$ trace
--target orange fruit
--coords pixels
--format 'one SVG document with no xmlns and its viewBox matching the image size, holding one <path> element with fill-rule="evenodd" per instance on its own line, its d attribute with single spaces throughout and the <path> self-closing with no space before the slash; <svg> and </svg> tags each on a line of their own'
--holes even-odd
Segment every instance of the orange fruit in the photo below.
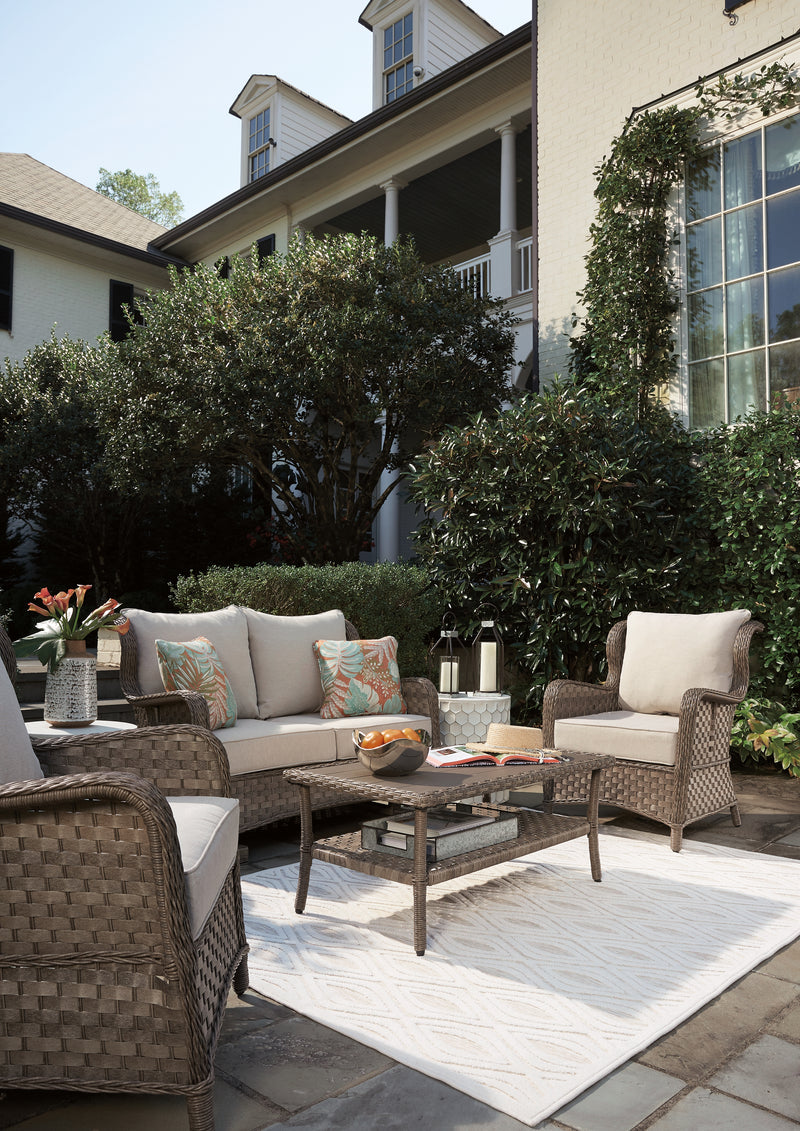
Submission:
<svg viewBox="0 0 800 1131">
<path fill-rule="evenodd" d="M 410 740 L 419 742 L 421 739 L 419 732 L 411 728 L 404 728 L 402 734 L 403 732 L 404 737 Z"/>
<path fill-rule="evenodd" d="M 361 749 L 373 749 L 383 745 L 385 740 L 381 731 L 370 731 L 363 736 L 360 743 Z"/>
<path fill-rule="evenodd" d="M 403 731 L 398 729 L 388 729 L 383 732 L 383 739 L 384 743 L 395 741 L 399 739 L 403 739 L 405 736 Z"/>
</svg>

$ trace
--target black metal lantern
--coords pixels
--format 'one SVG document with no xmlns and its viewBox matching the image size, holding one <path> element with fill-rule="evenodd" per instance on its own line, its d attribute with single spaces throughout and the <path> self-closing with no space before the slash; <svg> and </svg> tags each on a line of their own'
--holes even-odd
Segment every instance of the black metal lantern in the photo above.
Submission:
<svg viewBox="0 0 800 1131">
<path fill-rule="evenodd" d="M 478 610 L 482 615 L 480 626 L 472 645 L 472 664 L 476 694 L 501 692 L 504 667 L 504 653 L 503 642 L 495 621 L 497 610 L 492 605 L 487 605 Z"/>
<path fill-rule="evenodd" d="M 453 614 L 449 611 L 443 618 L 439 637 L 434 643 L 429 652 L 429 667 L 430 677 L 437 686 L 441 694 L 451 695 L 464 693 L 464 675 L 461 662 L 464 650 L 457 631 Z"/>
</svg>

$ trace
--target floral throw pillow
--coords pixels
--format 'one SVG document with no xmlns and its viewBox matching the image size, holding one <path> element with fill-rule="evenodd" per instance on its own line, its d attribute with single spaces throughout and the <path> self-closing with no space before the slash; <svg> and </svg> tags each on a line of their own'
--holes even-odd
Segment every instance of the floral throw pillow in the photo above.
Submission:
<svg viewBox="0 0 800 1131">
<path fill-rule="evenodd" d="M 155 643 L 157 652 L 158 664 L 165 690 L 169 691 L 180 690 L 199 692 L 208 702 L 211 730 L 233 727 L 237 718 L 237 705 L 233 691 L 213 645 L 206 637 L 199 637 L 189 642 L 171 642 L 157 639 Z"/>
<path fill-rule="evenodd" d="M 317 640 L 313 646 L 319 667 L 324 697 L 320 712 L 321 717 L 326 719 L 371 714 L 397 714 L 408 713 L 401 692 L 397 656 L 397 639 L 389 636 L 380 639 L 351 641 Z"/>
</svg>

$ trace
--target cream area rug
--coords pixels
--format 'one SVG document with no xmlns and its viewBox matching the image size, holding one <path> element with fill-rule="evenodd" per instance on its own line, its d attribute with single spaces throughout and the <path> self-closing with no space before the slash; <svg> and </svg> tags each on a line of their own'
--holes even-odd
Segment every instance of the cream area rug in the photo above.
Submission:
<svg viewBox="0 0 800 1131">
<path fill-rule="evenodd" d="M 428 889 L 428 950 L 419 958 L 412 947 L 412 888 L 319 862 L 313 863 L 306 911 L 299 917 L 293 910 L 297 865 L 259 872 L 243 883 L 252 986 L 264 995 L 533 1126 L 680 1023 L 757 964 L 800 935 L 800 864 L 790 860 L 691 842 L 673 854 L 665 837 L 603 834 L 600 839 L 603 882 L 592 882 L 585 837 Z"/>
</svg>

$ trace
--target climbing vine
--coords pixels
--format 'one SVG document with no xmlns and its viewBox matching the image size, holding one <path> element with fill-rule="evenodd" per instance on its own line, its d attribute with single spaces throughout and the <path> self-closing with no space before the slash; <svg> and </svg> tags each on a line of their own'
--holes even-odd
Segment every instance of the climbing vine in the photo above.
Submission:
<svg viewBox="0 0 800 1131">
<path fill-rule="evenodd" d="M 582 329 L 572 340 L 572 373 L 582 385 L 603 391 L 613 402 L 627 405 L 638 418 L 647 416 L 664 396 L 675 367 L 674 344 L 674 316 L 679 307 L 679 295 L 669 263 L 675 236 L 669 225 L 669 200 L 674 187 L 683 181 L 690 169 L 692 177 L 703 180 L 703 129 L 717 119 L 731 121 L 755 106 L 766 116 L 798 104 L 800 81 L 788 65 L 779 61 L 750 74 L 720 75 L 712 82 L 700 82 L 695 90 L 696 102 L 688 107 L 667 107 L 641 113 L 613 142 L 611 152 L 596 169 L 598 210 L 590 231 L 590 251 L 586 258 L 586 284 L 578 296 L 586 311 L 583 322 L 574 314 L 573 325 Z"/>
</svg>

